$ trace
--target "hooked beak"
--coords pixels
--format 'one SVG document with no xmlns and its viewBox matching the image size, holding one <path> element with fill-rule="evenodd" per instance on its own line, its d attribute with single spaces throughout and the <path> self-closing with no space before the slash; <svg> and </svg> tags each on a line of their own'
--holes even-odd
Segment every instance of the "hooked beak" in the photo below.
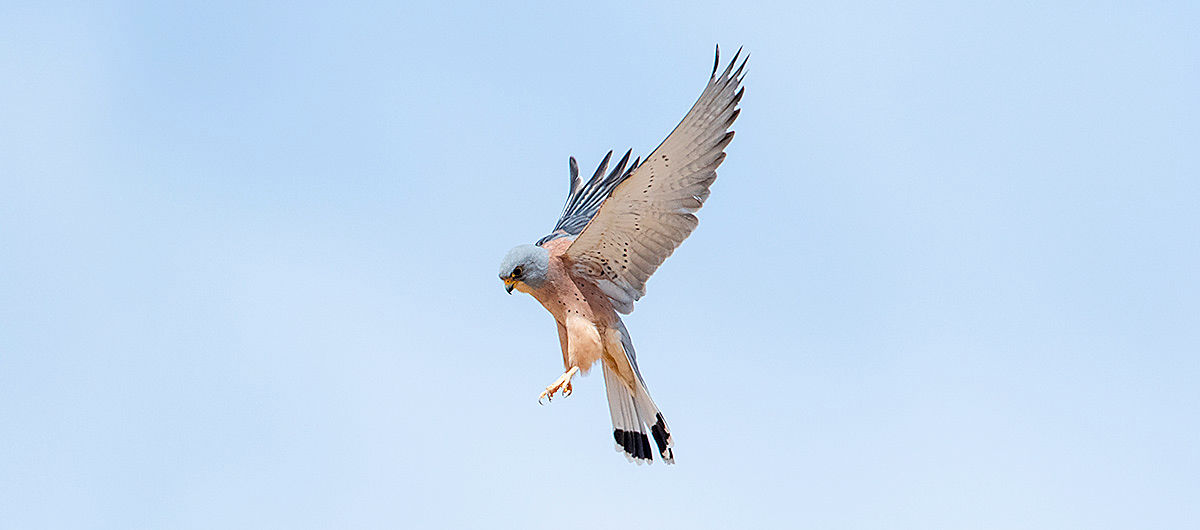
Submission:
<svg viewBox="0 0 1200 530">
<path fill-rule="evenodd" d="M 511 295 L 512 292 L 517 282 L 510 278 L 505 278 L 501 277 L 505 284 L 505 289 L 507 293 Z"/>
</svg>

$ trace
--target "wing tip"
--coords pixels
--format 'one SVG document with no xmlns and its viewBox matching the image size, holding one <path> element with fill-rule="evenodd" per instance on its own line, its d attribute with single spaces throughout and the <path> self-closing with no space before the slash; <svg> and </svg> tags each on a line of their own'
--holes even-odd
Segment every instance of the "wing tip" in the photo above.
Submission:
<svg viewBox="0 0 1200 530">
<path fill-rule="evenodd" d="M 721 80 L 728 80 L 727 83 L 740 84 L 744 78 L 744 73 L 751 53 L 746 51 L 743 57 L 744 46 L 739 46 L 733 57 L 729 62 L 725 70 L 718 76 L 718 72 L 721 62 L 719 45 L 717 45 L 715 54 L 713 70 L 710 75 L 710 83 L 717 83 Z M 741 60 L 739 64 L 739 56 Z"/>
<path fill-rule="evenodd" d="M 593 180 L 600 178 L 604 173 L 609 163 L 614 151 L 610 150 L 603 158 L 593 176 L 592 179 Z"/>
</svg>

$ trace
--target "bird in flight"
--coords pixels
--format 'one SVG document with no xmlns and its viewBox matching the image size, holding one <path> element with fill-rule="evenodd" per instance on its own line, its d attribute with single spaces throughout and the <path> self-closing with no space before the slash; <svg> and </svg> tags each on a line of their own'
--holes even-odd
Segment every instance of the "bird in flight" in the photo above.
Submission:
<svg viewBox="0 0 1200 530">
<path fill-rule="evenodd" d="M 703 206 L 734 133 L 728 130 L 738 115 L 745 59 L 735 68 L 741 49 L 719 75 L 720 56 L 718 47 L 712 73 L 705 89 L 681 122 L 645 160 L 629 163 L 630 149 L 609 173 L 605 173 L 612 154 L 610 150 L 586 184 L 580 178 L 576 160 L 570 157 L 570 189 L 562 214 L 551 233 L 534 243 L 512 248 L 501 262 L 499 275 L 509 294 L 515 289 L 533 296 L 555 317 L 565 372 L 539 395 L 539 402 L 560 393 L 564 398 L 572 393 L 572 376 L 587 372 L 595 362 L 601 361 L 617 450 L 638 463 L 652 463 L 651 435 L 663 462 L 674 463 L 672 435 L 663 416 L 651 398 L 638 366 L 630 334 L 618 314 L 631 314 L 634 302 L 644 296 L 646 280 L 698 225 L 694 213 Z"/>
</svg>

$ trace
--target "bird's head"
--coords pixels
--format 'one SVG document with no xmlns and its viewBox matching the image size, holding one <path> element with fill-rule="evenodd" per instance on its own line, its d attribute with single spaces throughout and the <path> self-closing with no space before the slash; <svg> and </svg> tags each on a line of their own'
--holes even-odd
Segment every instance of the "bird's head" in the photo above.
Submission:
<svg viewBox="0 0 1200 530">
<path fill-rule="evenodd" d="M 500 279 L 504 281 L 506 290 L 510 295 L 514 288 L 523 292 L 541 287 L 545 283 L 549 265 L 549 252 L 538 245 L 519 245 L 510 250 L 501 263 L 499 273 Z"/>
</svg>

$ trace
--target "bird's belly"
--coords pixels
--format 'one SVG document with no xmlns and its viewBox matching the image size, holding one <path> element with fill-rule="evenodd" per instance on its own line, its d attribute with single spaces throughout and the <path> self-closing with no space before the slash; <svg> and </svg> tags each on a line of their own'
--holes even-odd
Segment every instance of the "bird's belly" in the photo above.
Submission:
<svg viewBox="0 0 1200 530">
<path fill-rule="evenodd" d="M 600 331 L 595 324 L 586 318 L 573 314 L 569 314 L 566 319 L 565 325 L 568 335 L 568 366 L 578 366 L 582 372 L 587 372 L 594 363 L 602 357 L 604 349 Z"/>
</svg>

